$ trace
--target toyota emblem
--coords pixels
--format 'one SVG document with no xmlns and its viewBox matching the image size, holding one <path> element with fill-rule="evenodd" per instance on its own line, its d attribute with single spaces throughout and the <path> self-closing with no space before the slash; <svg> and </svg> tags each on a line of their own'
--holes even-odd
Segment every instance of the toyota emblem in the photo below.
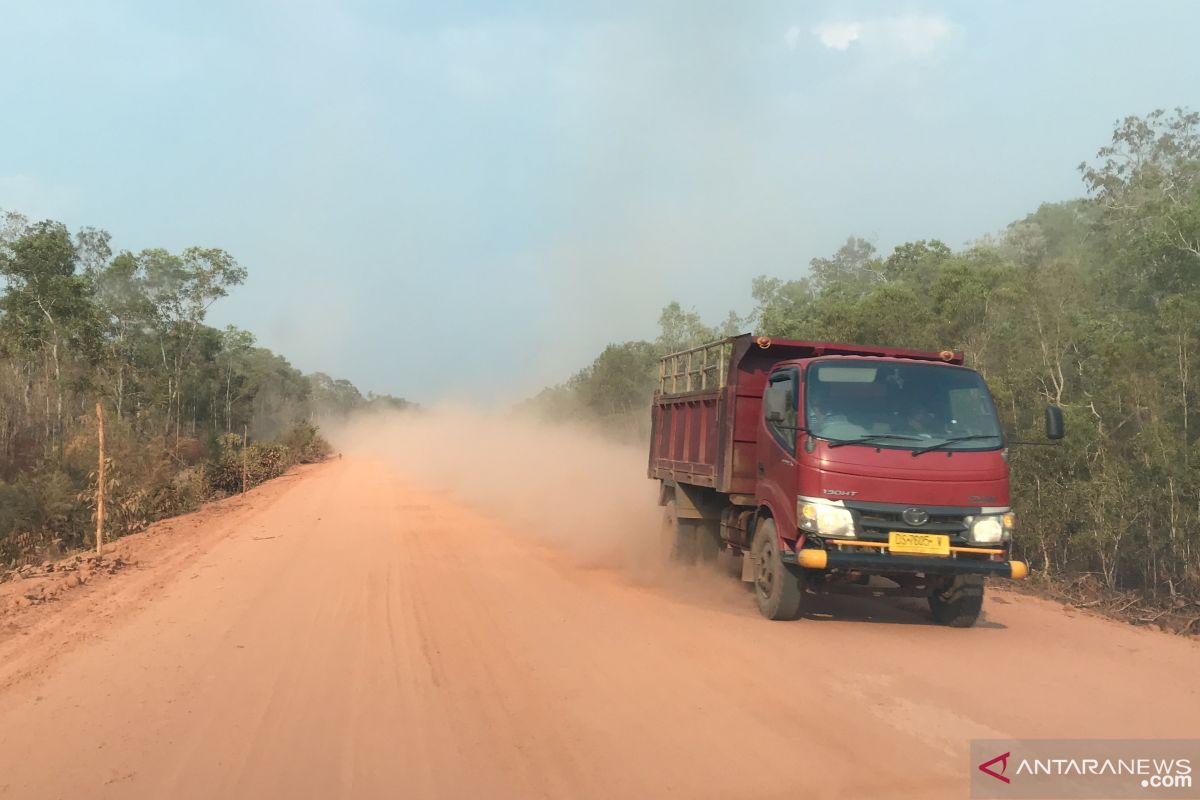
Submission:
<svg viewBox="0 0 1200 800">
<path fill-rule="evenodd" d="M 907 509 L 902 512 L 902 517 L 905 522 L 912 526 L 922 526 L 928 522 L 929 516 L 928 512 L 922 509 L 913 507 Z"/>
</svg>

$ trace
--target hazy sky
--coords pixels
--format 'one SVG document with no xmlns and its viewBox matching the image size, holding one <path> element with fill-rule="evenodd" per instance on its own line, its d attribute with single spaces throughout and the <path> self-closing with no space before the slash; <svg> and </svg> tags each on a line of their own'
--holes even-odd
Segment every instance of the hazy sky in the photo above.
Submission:
<svg viewBox="0 0 1200 800">
<path fill-rule="evenodd" d="M 451 395 L 493 394 L 503 400 L 567 376 L 611 341 L 654 336 L 659 309 L 673 298 L 717 321 L 731 308 L 746 312 L 753 275 L 796 276 L 854 232 L 887 249 L 907 239 L 939 237 L 954 247 L 1000 228 L 1044 202 L 1081 194 L 1077 165 L 1107 141 L 1114 119 L 1164 106 L 1200 106 L 1200 2 L 711 2 L 549 3 L 419 2 L 0 0 L 0 208 L 111 230 L 118 248 L 220 246 L 250 269 L 248 283 L 214 309 L 213 323 L 245 326 L 303 370 L 346 376 L 362 387 L 428 401 Z"/>
</svg>

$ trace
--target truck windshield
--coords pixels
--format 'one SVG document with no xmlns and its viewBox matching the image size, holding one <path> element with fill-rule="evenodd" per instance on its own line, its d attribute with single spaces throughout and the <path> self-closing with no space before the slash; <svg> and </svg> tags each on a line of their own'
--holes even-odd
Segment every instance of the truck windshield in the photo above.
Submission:
<svg viewBox="0 0 1200 800">
<path fill-rule="evenodd" d="M 935 450 L 987 450 L 1001 447 L 1002 436 L 993 402 L 981 375 L 969 369 L 931 364 L 863 360 L 836 362 L 815 362 L 808 368 L 805 393 L 807 427 L 814 436 L 836 442 L 928 452 Z"/>
</svg>

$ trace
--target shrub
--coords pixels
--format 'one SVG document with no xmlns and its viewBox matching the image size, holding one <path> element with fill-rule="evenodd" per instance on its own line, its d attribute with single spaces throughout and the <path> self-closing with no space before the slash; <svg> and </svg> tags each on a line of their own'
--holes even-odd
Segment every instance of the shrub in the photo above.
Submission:
<svg viewBox="0 0 1200 800">
<path fill-rule="evenodd" d="M 210 491 L 228 494 L 240 492 L 244 484 L 249 488 L 281 475 L 296 461 L 292 448 L 283 443 L 255 443 L 244 448 L 241 438 L 235 434 L 227 434 L 217 438 L 217 455 L 205 466 L 205 482 Z"/>
<path fill-rule="evenodd" d="M 331 446 L 319 433 L 319 427 L 307 421 L 297 421 L 281 438 L 281 442 L 286 445 L 297 463 L 313 463 L 323 460 L 331 454 Z"/>
</svg>

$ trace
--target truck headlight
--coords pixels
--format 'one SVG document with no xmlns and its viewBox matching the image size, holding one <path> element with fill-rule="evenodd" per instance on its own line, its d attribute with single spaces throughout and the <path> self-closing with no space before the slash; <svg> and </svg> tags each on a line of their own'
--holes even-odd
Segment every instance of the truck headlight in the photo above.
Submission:
<svg viewBox="0 0 1200 800">
<path fill-rule="evenodd" d="M 969 526 L 968 537 L 972 544 L 995 544 L 1010 541 L 1015 524 L 1015 515 L 1011 512 L 997 515 L 984 515 L 968 519 Z"/>
<path fill-rule="evenodd" d="M 854 519 L 851 511 L 845 507 L 817 499 L 801 497 L 797 502 L 797 517 L 799 527 L 803 530 L 825 536 L 855 537 Z"/>
</svg>

